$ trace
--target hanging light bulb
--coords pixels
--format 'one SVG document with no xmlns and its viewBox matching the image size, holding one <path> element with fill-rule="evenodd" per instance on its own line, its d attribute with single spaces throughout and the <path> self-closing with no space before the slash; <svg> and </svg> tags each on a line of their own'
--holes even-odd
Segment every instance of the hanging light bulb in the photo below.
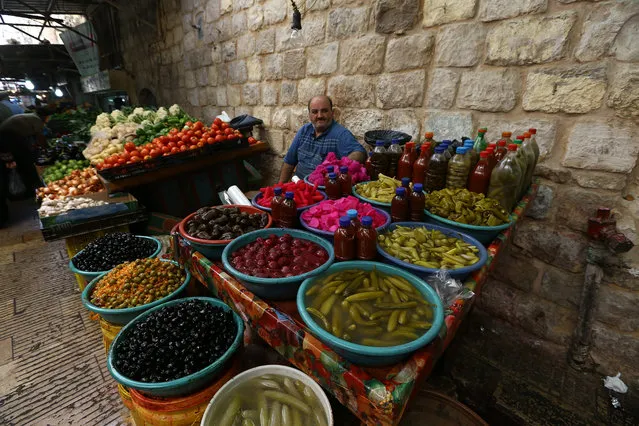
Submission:
<svg viewBox="0 0 639 426">
<path fill-rule="evenodd" d="M 55 96 L 60 97 L 64 96 L 63 95 L 63 94 L 62 90 L 58 87 L 57 86 L 54 92 Z"/>
<path fill-rule="evenodd" d="M 302 28 L 301 21 L 301 14 L 297 6 L 293 0 L 291 0 L 292 5 L 293 9 L 293 13 L 290 39 L 297 39 L 301 37 L 301 32 Z"/>
<path fill-rule="evenodd" d="M 25 88 L 29 90 L 33 90 L 35 87 L 35 86 L 31 80 L 26 80 L 25 83 Z"/>
</svg>

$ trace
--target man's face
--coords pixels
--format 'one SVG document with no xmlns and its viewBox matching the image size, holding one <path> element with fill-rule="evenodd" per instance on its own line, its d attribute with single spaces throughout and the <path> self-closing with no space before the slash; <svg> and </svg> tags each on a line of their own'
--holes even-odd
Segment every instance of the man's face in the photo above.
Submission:
<svg viewBox="0 0 639 426">
<path fill-rule="evenodd" d="M 324 98 L 318 98 L 312 100 L 309 107 L 309 119 L 313 126 L 316 132 L 321 133 L 325 131 L 331 124 L 333 119 L 333 113 L 329 101 Z"/>
</svg>

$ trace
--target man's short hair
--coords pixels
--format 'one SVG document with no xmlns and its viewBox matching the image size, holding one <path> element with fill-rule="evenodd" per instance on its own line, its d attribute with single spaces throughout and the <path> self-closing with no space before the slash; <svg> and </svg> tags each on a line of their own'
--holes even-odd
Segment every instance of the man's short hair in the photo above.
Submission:
<svg viewBox="0 0 639 426">
<path fill-rule="evenodd" d="M 333 105 L 332 101 L 330 97 L 325 95 L 317 95 L 319 96 L 314 96 L 308 100 L 307 108 L 310 112 L 310 104 L 313 99 L 317 97 L 323 97 L 327 99 L 329 103 L 331 110 L 333 109 Z"/>
</svg>

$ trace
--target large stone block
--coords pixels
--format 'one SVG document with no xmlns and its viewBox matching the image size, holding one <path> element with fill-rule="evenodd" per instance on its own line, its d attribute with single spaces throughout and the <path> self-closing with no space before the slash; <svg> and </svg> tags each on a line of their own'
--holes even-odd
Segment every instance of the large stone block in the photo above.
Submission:
<svg viewBox="0 0 639 426">
<path fill-rule="evenodd" d="M 228 65 L 228 79 L 231 84 L 241 84 L 246 82 L 248 78 L 246 63 L 243 59 L 238 61 L 230 62 Z"/>
<path fill-rule="evenodd" d="M 238 59 L 243 59 L 247 58 L 251 56 L 255 53 L 255 47 L 256 43 L 255 38 L 251 33 L 244 33 L 237 41 L 237 55 Z"/>
<path fill-rule="evenodd" d="M 228 104 L 231 106 L 237 106 L 241 105 L 241 86 L 237 86 L 227 85 L 227 92 Z M 233 115 L 229 116 L 233 117 Z"/>
<path fill-rule="evenodd" d="M 618 64 L 616 72 L 613 78 L 611 88 L 608 96 L 607 105 L 615 110 L 616 115 L 623 118 L 639 119 L 639 64 Z M 636 41 L 639 43 L 639 39 Z"/>
<path fill-rule="evenodd" d="M 289 105 L 297 103 L 297 86 L 295 81 L 287 80 L 281 81 L 280 100 L 281 105 Z"/>
<path fill-rule="evenodd" d="M 470 71 L 462 74 L 461 81 L 457 96 L 457 106 L 461 108 L 473 109 L 482 111 L 497 112 L 501 111 L 506 112 L 511 110 L 515 107 L 520 88 L 520 76 L 515 70 L 484 70 L 482 71 Z"/>
<path fill-rule="evenodd" d="M 573 171 L 572 175 L 578 185 L 584 188 L 603 189 L 618 191 L 622 190 L 626 186 L 628 179 L 628 175 L 621 173 L 613 173 L 599 172 L 588 170 L 584 170 L 582 171 Z"/>
<path fill-rule="evenodd" d="M 223 43 L 222 48 L 222 57 L 223 61 L 228 62 L 232 61 L 236 59 L 236 45 L 235 40 L 231 40 L 233 41 L 228 41 Z"/>
<path fill-rule="evenodd" d="M 567 68 L 538 70 L 529 73 L 526 82 L 526 87 L 522 103 L 523 109 L 527 111 L 541 111 L 551 113 L 559 112 L 576 113 L 584 113 L 598 109 L 602 104 L 607 85 L 605 66 L 582 66 Z"/>
<path fill-rule="evenodd" d="M 273 53 L 275 50 L 275 29 L 270 28 L 260 32 L 256 38 L 256 46 L 255 50 L 257 54 L 264 54 Z"/>
<path fill-rule="evenodd" d="M 290 130 L 296 131 L 305 124 L 309 122 L 308 115 L 308 111 L 307 107 L 294 107 L 290 109 Z"/>
<path fill-rule="evenodd" d="M 278 101 L 280 89 L 280 85 L 278 82 L 274 82 L 266 83 L 266 82 L 262 84 L 262 104 L 268 106 L 273 106 L 278 104 Z"/>
<path fill-rule="evenodd" d="M 528 255 L 533 256 L 545 262 L 571 272 L 577 273 L 584 270 L 588 242 L 584 234 L 560 230 L 550 227 L 545 223 L 541 223 L 529 220 L 524 220 L 519 223 L 514 236 L 514 244 L 526 251 Z"/>
<path fill-rule="evenodd" d="M 218 87 L 216 95 L 217 97 L 216 104 L 219 106 L 223 107 L 228 105 L 228 99 L 227 95 L 226 86 L 220 86 L 222 87 Z"/>
<path fill-rule="evenodd" d="M 299 81 L 298 86 L 298 98 L 300 103 L 307 102 L 313 97 L 320 95 L 324 95 L 326 91 L 326 83 L 325 79 L 321 78 L 308 78 Z"/>
<path fill-rule="evenodd" d="M 636 136 L 636 129 L 619 122 L 594 122 L 589 120 L 576 123 L 569 136 L 567 149 L 562 164 L 567 167 L 622 173 L 628 173 L 635 167 L 639 148 L 639 140 Z"/>
<path fill-rule="evenodd" d="M 593 324 L 592 331 L 592 343 L 590 355 L 592 356 L 594 362 L 609 375 L 614 376 L 619 370 L 619 365 L 630 365 L 634 366 L 639 356 L 639 339 L 636 338 L 635 333 L 625 333 L 620 331 L 617 327 L 606 325 L 598 321 Z"/>
<path fill-rule="evenodd" d="M 374 84 L 372 79 L 364 76 L 336 76 L 328 80 L 328 87 L 327 94 L 332 97 L 334 104 L 343 107 L 368 108 L 374 105 Z"/>
<path fill-rule="evenodd" d="M 248 79 L 250 81 L 261 81 L 262 77 L 262 71 L 261 58 L 258 56 L 254 56 L 246 60 Z"/>
<path fill-rule="evenodd" d="M 384 121 L 385 128 L 403 132 L 411 136 L 413 140 L 420 140 L 420 122 L 415 113 L 414 109 L 393 109 L 387 112 L 385 122 Z"/>
<path fill-rule="evenodd" d="M 337 8 L 330 11 L 328 17 L 327 34 L 328 40 L 336 40 L 341 39 L 355 35 L 366 33 L 368 21 L 369 9 L 368 7 L 359 7 L 357 8 Z"/>
<path fill-rule="evenodd" d="M 423 33 L 415 35 L 405 36 L 389 40 L 384 61 L 384 69 L 388 72 L 392 72 L 415 68 L 423 68 L 430 62 L 434 45 L 434 36 L 430 33 Z"/>
<path fill-rule="evenodd" d="M 544 298 L 566 308 L 574 309 L 579 307 L 583 282 L 583 275 L 568 272 L 547 265 L 543 272 L 539 294 Z"/>
<path fill-rule="evenodd" d="M 438 109 L 448 109 L 452 107 L 456 96 L 458 83 L 460 78 L 460 72 L 444 68 L 437 68 L 433 71 L 430 84 L 429 84 L 427 92 L 427 101 L 426 103 L 428 107 Z"/>
<path fill-rule="evenodd" d="M 366 131 L 382 129 L 384 117 L 382 112 L 376 109 L 345 109 L 342 113 L 342 115 L 339 122 L 352 132 L 355 137 L 362 141 Z"/>
<path fill-rule="evenodd" d="M 330 74 L 336 71 L 339 46 L 338 42 L 334 42 L 323 45 L 306 49 L 307 63 L 307 74 L 310 76 L 317 75 Z"/>
<path fill-rule="evenodd" d="M 614 3 L 605 3 L 596 5 L 587 15 L 583 24 L 579 43 L 575 51 L 575 56 L 580 62 L 592 61 L 606 55 L 613 44 L 618 33 L 626 21 L 631 17 L 639 12 L 639 3 L 635 2 L 618 2 Z"/>
<path fill-rule="evenodd" d="M 639 61 L 639 43 L 635 42 L 639 39 L 639 15 L 636 15 L 625 23 L 617 35 L 617 36 L 611 49 L 611 53 L 615 56 L 617 60 L 626 61 Z"/>
<path fill-rule="evenodd" d="M 312 16 L 308 18 L 304 17 L 303 29 L 300 35 L 295 38 L 291 38 L 291 30 L 289 26 L 278 27 L 276 31 L 276 49 L 278 52 L 287 50 L 294 49 L 321 44 L 325 43 L 326 21 L 322 16 Z"/>
<path fill-rule="evenodd" d="M 263 75 L 265 80 L 278 80 L 282 78 L 282 58 L 280 54 L 272 54 L 264 57 L 263 62 Z"/>
<path fill-rule="evenodd" d="M 588 219 L 596 213 L 598 207 L 604 206 L 613 207 L 618 197 L 616 194 L 602 191 L 597 192 L 591 189 L 584 189 L 576 187 L 569 187 L 561 190 L 556 196 L 558 209 L 557 208 L 556 219 L 560 221 L 563 225 L 575 230 L 586 232 L 587 228 Z"/>
<path fill-rule="evenodd" d="M 377 33 L 388 33 L 403 32 L 413 28 L 419 15 L 420 4 L 420 0 L 378 0 L 375 6 L 375 29 Z"/>
<path fill-rule="evenodd" d="M 603 323 L 625 332 L 632 332 L 639 331 L 639 319 L 636 315 L 637 306 L 639 303 L 639 292 L 621 288 L 612 284 L 605 284 L 600 286 L 597 299 L 596 316 L 597 320 Z"/>
<path fill-rule="evenodd" d="M 499 259 L 498 267 L 496 267 L 490 275 L 494 278 L 517 289 L 527 292 L 531 291 L 535 283 L 540 277 L 541 272 L 529 258 L 517 253 L 516 249 L 511 247 L 506 252 L 504 256 Z"/>
<path fill-rule="evenodd" d="M 472 114 L 469 112 L 455 112 L 432 110 L 426 111 L 426 117 L 422 128 L 423 132 L 430 131 L 434 132 L 434 137 L 436 140 L 453 139 L 459 139 L 463 136 L 471 135 L 473 130 L 473 125 Z"/>
<path fill-rule="evenodd" d="M 287 148 L 285 145 L 284 136 L 284 131 L 277 129 L 269 128 L 265 133 L 265 138 L 268 142 L 272 150 L 277 154 L 282 156 L 286 154 Z"/>
<path fill-rule="evenodd" d="M 485 22 L 493 21 L 515 17 L 526 14 L 540 13 L 546 11 L 548 0 L 484 0 L 480 2 L 478 14 L 479 18 Z"/>
<path fill-rule="evenodd" d="M 306 0 L 306 9 L 308 10 L 312 8 L 312 12 L 313 11 L 325 10 L 331 6 L 331 0 Z"/>
<path fill-rule="evenodd" d="M 260 83 L 249 83 L 242 86 L 242 91 L 243 103 L 246 105 L 257 105 L 260 100 Z"/>
<path fill-rule="evenodd" d="M 238 13 L 234 13 L 232 17 L 232 21 L 231 34 L 233 37 L 237 37 L 247 31 L 247 27 L 246 12 L 240 12 Z"/>
<path fill-rule="evenodd" d="M 237 0 L 235 1 L 234 2 L 234 11 L 237 11 L 249 8 L 253 5 L 255 0 Z"/>
<path fill-rule="evenodd" d="M 233 0 L 220 0 L 220 10 L 221 14 L 225 14 L 231 12 L 233 9 Z"/>
<path fill-rule="evenodd" d="M 197 83 L 195 77 L 195 73 L 192 71 L 185 71 L 184 73 L 185 83 L 185 87 L 188 88 L 193 88 L 197 86 Z"/>
<path fill-rule="evenodd" d="M 377 106 L 384 109 L 412 107 L 417 107 L 422 106 L 423 100 L 425 77 L 425 71 L 421 70 L 404 72 L 387 74 L 383 74 L 378 77 L 376 93 L 377 93 Z"/>
<path fill-rule="evenodd" d="M 206 66 L 195 71 L 195 75 L 197 86 L 207 86 L 209 83 L 209 70 Z"/>
<path fill-rule="evenodd" d="M 189 89 L 187 93 L 187 97 L 188 101 L 191 106 L 200 106 L 199 98 L 200 90 L 198 89 Z"/>
<path fill-rule="evenodd" d="M 476 0 L 424 0 L 423 13 L 423 26 L 428 27 L 471 18 L 475 15 L 475 10 Z"/>
<path fill-rule="evenodd" d="M 282 73 L 283 77 L 291 79 L 300 79 L 305 77 L 306 71 L 306 58 L 304 53 L 304 49 L 298 49 L 294 50 L 287 51 L 282 54 L 283 57 L 282 62 Z"/>
<path fill-rule="evenodd" d="M 479 127 L 487 127 L 486 139 L 490 142 L 497 142 L 501 137 L 502 132 L 509 131 L 515 136 L 527 132 L 529 128 L 536 128 L 537 132 L 536 139 L 540 149 L 540 161 L 548 157 L 554 146 L 557 135 L 557 120 L 553 119 L 542 119 L 528 118 L 520 120 L 514 120 L 508 117 L 501 117 L 489 114 L 479 116 L 478 123 Z"/>
<path fill-rule="evenodd" d="M 289 124 L 290 110 L 287 108 L 277 108 L 273 114 L 272 121 L 272 126 L 275 128 L 286 129 L 290 128 Z"/>
<path fill-rule="evenodd" d="M 271 120 L 272 110 L 273 109 L 269 107 L 257 106 L 253 108 L 253 113 L 255 117 L 261 119 L 263 122 L 264 127 L 271 127 L 272 123 Z"/>
<path fill-rule="evenodd" d="M 385 46 L 385 37 L 373 34 L 360 37 L 347 39 L 341 42 L 341 48 L 340 69 L 343 74 L 378 74 L 382 69 Z"/>
<path fill-rule="evenodd" d="M 526 212 L 526 216 L 536 219 L 543 219 L 547 218 L 550 209 L 554 198 L 554 192 L 553 188 L 547 185 L 541 185 L 539 186 L 537 195 L 536 196 L 529 207 Z"/>
<path fill-rule="evenodd" d="M 572 178 L 572 174 L 570 170 L 559 167 L 552 166 L 547 164 L 539 164 L 538 162 L 534 175 L 550 181 L 556 183 L 564 184 L 570 182 Z"/>
<path fill-rule="evenodd" d="M 569 33 L 577 18 L 576 11 L 566 11 L 558 14 L 544 17 L 531 17 L 509 20 L 492 27 L 487 36 L 487 46 L 486 63 L 494 65 L 525 65 L 548 62 L 558 60 L 565 56 Z"/>
<path fill-rule="evenodd" d="M 264 24 L 269 25 L 276 24 L 285 20 L 288 12 L 288 6 L 289 2 L 286 0 L 267 0 L 264 4 Z"/>
<path fill-rule="evenodd" d="M 438 66 L 467 67 L 471 67 L 475 65 L 479 62 L 482 52 L 486 34 L 483 26 L 474 22 L 444 26 L 438 33 L 435 61 Z"/>
<path fill-rule="evenodd" d="M 263 25 L 264 19 L 264 11 L 262 6 L 258 4 L 250 8 L 247 12 L 247 28 L 251 31 L 257 31 L 261 29 Z M 214 1 L 210 3 L 215 3 Z"/>
</svg>

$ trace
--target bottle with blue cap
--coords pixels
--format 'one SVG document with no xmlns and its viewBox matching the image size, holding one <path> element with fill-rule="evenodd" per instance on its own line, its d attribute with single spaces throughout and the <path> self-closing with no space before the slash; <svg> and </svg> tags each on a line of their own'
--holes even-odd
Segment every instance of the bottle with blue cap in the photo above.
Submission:
<svg viewBox="0 0 639 426">
<path fill-rule="evenodd" d="M 406 196 L 406 190 L 403 186 L 396 189 L 396 194 L 391 202 L 391 218 L 392 222 L 399 222 L 408 221 L 409 217 L 409 209 L 408 200 Z"/>
<path fill-rule="evenodd" d="M 329 200 L 336 200 L 342 197 L 342 188 L 340 183 L 337 179 L 337 174 L 333 172 L 328 174 L 328 178 L 325 183 L 325 191 L 327 196 Z"/>
<path fill-rule="evenodd" d="M 335 231 L 333 239 L 334 243 L 334 249 L 335 259 L 338 261 L 342 261 L 353 260 L 355 257 L 355 234 L 352 229 L 351 224 L 351 220 L 349 216 L 342 216 L 339 220 L 339 228 Z"/>
<path fill-rule="evenodd" d="M 387 151 L 384 146 L 384 141 L 380 140 L 376 140 L 376 145 L 371 156 L 371 165 L 372 171 L 371 180 L 378 180 L 378 176 L 380 173 L 388 175 L 389 161 L 387 154 Z"/>
<path fill-rule="evenodd" d="M 326 182 L 328 181 L 330 172 L 331 173 L 334 173 L 334 166 L 330 165 L 328 166 L 326 166 L 325 169 L 326 173 L 324 175 L 324 186 L 326 186 Z"/>
<path fill-rule="evenodd" d="M 294 198 L 294 192 L 288 190 L 285 194 L 285 198 L 280 208 L 280 216 L 278 221 L 277 226 L 284 228 L 294 228 L 297 221 L 297 209 L 296 204 Z"/>
<path fill-rule="evenodd" d="M 349 170 L 347 166 L 341 166 L 339 169 L 339 174 L 337 180 L 340 185 L 342 192 L 343 197 L 350 195 L 352 191 L 352 179 L 349 173 Z"/>
<path fill-rule="evenodd" d="M 401 184 L 404 189 L 405 187 L 405 193 L 407 198 L 410 197 L 411 191 L 410 182 L 410 178 L 406 177 L 403 177 L 401 180 Z"/>
<path fill-rule="evenodd" d="M 425 196 L 423 193 L 423 185 L 419 183 L 415 183 L 411 194 L 409 197 L 410 221 L 422 222 L 424 217 L 425 201 Z"/>
<path fill-rule="evenodd" d="M 270 208 L 271 206 L 271 215 L 274 223 L 279 223 L 281 207 L 285 197 L 282 196 L 282 187 L 274 187 L 274 195 L 271 201 Z"/>
<path fill-rule="evenodd" d="M 444 154 L 447 148 L 443 142 L 438 146 L 436 147 L 434 152 L 430 159 L 428 169 L 426 173 L 426 190 L 430 192 L 443 189 L 446 183 L 446 178 L 448 166 L 448 160 Z"/>
<path fill-rule="evenodd" d="M 388 169 L 388 175 L 391 177 L 395 177 L 397 172 L 398 163 L 403 152 L 398 139 L 393 139 L 390 146 L 387 151 L 388 153 L 389 164 Z"/>
<path fill-rule="evenodd" d="M 457 147 L 455 156 L 449 161 L 446 182 L 446 188 L 456 189 L 459 188 L 465 188 L 467 184 L 468 176 L 470 172 L 470 164 L 469 157 L 466 156 L 467 148 L 461 147 Z"/>
<path fill-rule="evenodd" d="M 451 159 L 454 153 L 454 149 L 452 146 L 452 142 L 449 140 L 443 140 L 441 146 L 445 147 L 444 155 L 445 155 L 448 161 Z"/>
<path fill-rule="evenodd" d="M 355 232 L 359 229 L 360 225 L 360 221 L 358 217 L 358 211 L 355 209 L 348 209 L 346 213 L 349 218 L 351 222 L 350 222 L 354 232 Z"/>
<path fill-rule="evenodd" d="M 363 216 L 360 227 L 357 231 L 355 239 L 356 241 L 356 257 L 360 260 L 375 260 L 376 254 L 377 236 L 377 232 L 373 226 L 373 218 L 370 216 Z"/>
</svg>

